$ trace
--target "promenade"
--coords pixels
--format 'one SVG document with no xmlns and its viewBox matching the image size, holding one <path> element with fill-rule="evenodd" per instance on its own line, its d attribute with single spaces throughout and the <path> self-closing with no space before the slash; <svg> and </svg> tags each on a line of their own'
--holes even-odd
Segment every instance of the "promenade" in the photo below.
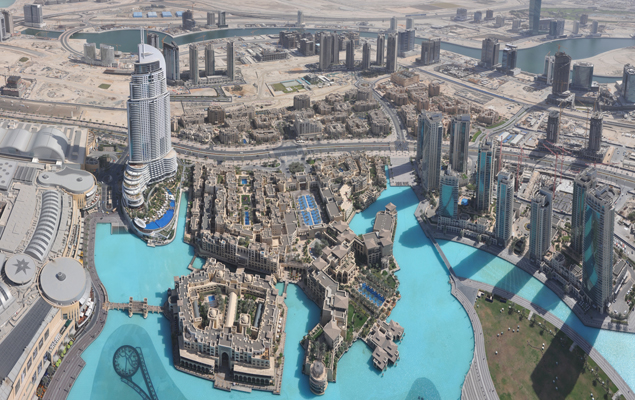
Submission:
<svg viewBox="0 0 635 400">
<path fill-rule="evenodd" d="M 118 214 L 111 214 L 93 213 L 87 220 L 87 234 L 84 258 L 86 267 L 92 278 L 95 307 L 95 313 L 84 329 L 79 332 L 73 345 L 69 350 L 55 373 L 43 398 L 45 400 L 65 400 L 77 378 L 85 365 L 85 361 L 80 357 L 84 350 L 98 337 L 105 325 L 108 312 L 103 305 L 108 304 L 107 293 L 97 273 L 94 262 L 94 249 L 96 225 L 100 223 L 124 224 Z"/>
</svg>

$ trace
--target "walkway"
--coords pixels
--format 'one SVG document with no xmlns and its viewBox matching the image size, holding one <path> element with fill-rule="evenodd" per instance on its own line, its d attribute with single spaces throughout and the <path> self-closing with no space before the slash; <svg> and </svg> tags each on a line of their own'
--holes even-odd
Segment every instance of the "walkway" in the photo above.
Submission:
<svg viewBox="0 0 635 400">
<path fill-rule="evenodd" d="M 104 328 L 107 316 L 107 312 L 102 305 L 108 304 L 107 293 L 97 274 L 94 263 L 94 254 L 95 232 L 97 223 L 116 223 L 123 224 L 118 214 L 106 214 L 96 213 L 90 215 L 86 221 L 88 229 L 84 259 L 93 283 L 93 290 L 95 297 L 95 313 L 83 330 L 78 333 L 77 338 L 53 376 L 43 399 L 48 400 L 65 400 L 77 378 L 85 365 L 81 355 L 86 348 L 94 341 Z"/>
<path fill-rule="evenodd" d="M 490 400 L 499 400 L 490 373 L 486 357 L 483 333 L 481 324 L 472 302 L 468 298 L 463 291 L 459 290 L 457 283 L 460 285 L 460 281 L 455 274 L 451 265 L 435 239 L 428 226 L 420 217 L 420 213 L 416 211 L 416 217 L 422 229 L 434 246 L 444 263 L 450 274 L 451 292 L 457 299 L 465 309 L 471 322 L 474 334 L 474 355 L 471 366 L 466 377 L 463 385 L 461 398 L 465 400 L 481 399 Z"/>
</svg>

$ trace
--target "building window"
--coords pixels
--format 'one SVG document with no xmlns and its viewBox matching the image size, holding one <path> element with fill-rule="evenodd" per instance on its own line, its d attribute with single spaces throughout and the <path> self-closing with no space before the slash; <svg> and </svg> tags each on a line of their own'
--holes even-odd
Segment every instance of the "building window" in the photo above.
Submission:
<svg viewBox="0 0 635 400">
<path fill-rule="evenodd" d="M 19 378 L 15 385 L 15 394 L 17 397 L 18 392 L 19 392 L 21 380 L 20 382 Z"/>
<path fill-rule="evenodd" d="M 22 372 L 21 379 L 23 381 L 24 381 L 26 377 L 26 369 Z"/>
<path fill-rule="evenodd" d="M 29 359 L 27 362 L 27 370 L 29 370 L 31 368 L 32 364 L 32 359 Z"/>
<path fill-rule="evenodd" d="M 40 375 L 42 370 L 43 364 L 41 361 L 38 366 L 38 370 L 37 374 Z"/>
<path fill-rule="evenodd" d="M 32 377 L 31 384 L 35 384 L 37 377 L 37 373 L 34 373 Z"/>
<path fill-rule="evenodd" d="M 38 344 L 38 348 L 41 349 L 43 345 L 43 339 L 40 339 L 39 343 Z"/>
<path fill-rule="evenodd" d="M 48 339 L 49 335 L 49 330 L 48 328 L 45 332 L 44 336 L 44 340 Z"/>
<path fill-rule="evenodd" d="M 34 349 L 33 355 L 32 357 L 34 361 L 37 356 L 38 352 L 38 348 L 36 347 Z"/>
</svg>

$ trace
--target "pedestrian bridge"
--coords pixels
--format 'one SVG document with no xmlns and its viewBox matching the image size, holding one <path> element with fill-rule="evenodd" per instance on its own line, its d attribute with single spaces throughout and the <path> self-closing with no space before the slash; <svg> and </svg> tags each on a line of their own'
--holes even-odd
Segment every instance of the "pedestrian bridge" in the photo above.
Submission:
<svg viewBox="0 0 635 400">
<path fill-rule="evenodd" d="M 149 313 L 161 313 L 163 309 L 159 306 L 148 305 L 148 301 L 146 297 L 141 301 L 137 301 L 133 300 L 133 297 L 130 297 L 128 303 L 113 303 L 109 302 L 105 303 L 104 308 L 108 310 L 127 310 L 130 318 L 135 314 L 141 314 L 146 319 Z"/>
</svg>

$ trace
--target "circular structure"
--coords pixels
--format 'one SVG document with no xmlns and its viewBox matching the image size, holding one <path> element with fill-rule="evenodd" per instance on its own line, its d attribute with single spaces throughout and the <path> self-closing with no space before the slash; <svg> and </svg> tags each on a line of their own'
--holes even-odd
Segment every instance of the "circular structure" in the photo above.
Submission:
<svg viewBox="0 0 635 400">
<path fill-rule="evenodd" d="M 327 375 L 327 371 L 325 366 L 323 362 L 319 360 L 315 360 L 311 365 L 310 370 L 310 378 L 309 382 L 311 391 L 316 395 L 320 395 L 324 394 L 326 389 L 328 385 Z"/>
<path fill-rule="evenodd" d="M 29 256 L 25 254 L 16 254 L 7 261 L 4 266 L 4 271 L 8 279 L 13 283 L 17 285 L 22 285 L 30 283 L 35 276 L 37 269 L 35 261 Z"/>
<path fill-rule="evenodd" d="M 130 378 L 136 373 L 140 366 L 140 358 L 136 349 L 129 345 L 124 345 L 117 349 L 113 357 L 113 367 L 118 375 L 123 378 Z"/>
<path fill-rule="evenodd" d="M 90 291 L 90 276 L 79 262 L 73 258 L 60 257 L 49 262 L 43 267 L 40 276 L 40 287 L 45 298 L 56 305 L 61 306 L 67 306 L 79 301 L 82 297 L 88 298 Z"/>
</svg>

